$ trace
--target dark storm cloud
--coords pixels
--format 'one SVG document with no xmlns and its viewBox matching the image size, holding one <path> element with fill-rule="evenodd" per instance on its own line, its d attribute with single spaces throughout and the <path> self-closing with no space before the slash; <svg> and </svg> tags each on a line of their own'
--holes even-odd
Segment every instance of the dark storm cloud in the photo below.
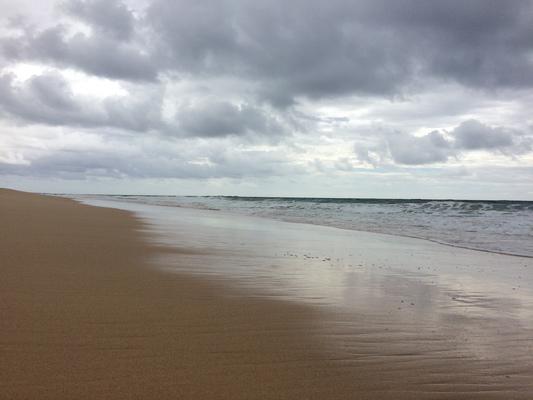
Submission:
<svg viewBox="0 0 533 400">
<path fill-rule="evenodd" d="M 532 85 L 531 52 L 533 48 L 533 9 L 531 1 L 515 1 L 504 4 L 495 0 L 482 0 L 434 2 L 405 0 L 389 1 L 307 0 L 258 2 L 201 0 L 194 1 L 155 0 L 149 9 L 146 21 L 152 27 L 161 47 L 167 50 L 169 68 L 192 73 L 199 71 L 208 74 L 236 74 L 259 81 L 260 93 L 281 104 L 290 104 L 293 96 L 328 97 L 349 94 L 393 95 L 399 93 L 415 79 L 433 77 L 456 81 L 469 86 L 485 88 Z"/>
<path fill-rule="evenodd" d="M 425 72 L 446 79 L 451 79 L 468 86 L 484 88 L 531 86 L 533 82 L 530 53 L 533 48 L 533 2 L 525 0 L 511 1 L 504 4 L 497 0 L 453 0 L 444 2 L 420 2 L 410 1 L 393 3 L 390 15 L 406 24 L 412 24 L 413 28 L 406 28 L 419 37 L 414 39 L 422 43 L 420 47 L 424 52 L 423 59 Z"/>
<path fill-rule="evenodd" d="M 458 82 L 464 85 L 484 89 L 533 85 L 533 70 L 531 66 L 531 52 L 533 48 L 533 9 L 531 1 L 519 0 L 504 3 L 494 0 L 480 0 L 435 2 L 407 0 L 388 1 L 306 0 L 255 2 L 240 0 L 155 0 L 149 6 L 145 16 L 137 18 L 119 1 L 85 0 L 70 0 L 64 8 L 94 28 L 92 33 L 71 36 L 59 26 L 36 33 L 29 32 L 15 39 L 4 38 L 3 49 L 20 58 L 42 60 L 76 67 L 93 74 L 120 79 L 153 80 L 160 74 L 176 72 L 193 76 L 236 76 L 255 85 L 256 95 L 264 97 L 281 106 L 291 105 L 297 95 L 315 98 L 332 97 L 350 94 L 390 96 L 402 93 L 404 89 L 425 78 L 435 78 Z M 132 35 L 137 28 L 144 35 Z"/>
<path fill-rule="evenodd" d="M 187 1 L 154 1 L 149 9 L 146 21 L 152 28 L 160 46 L 167 50 L 165 63 L 169 68 L 184 72 L 212 75 L 237 75 L 257 83 L 258 94 L 265 96 L 277 104 L 291 104 L 294 96 L 303 95 L 314 97 L 332 96 L 354 92 L 376 94 L 389 94 L 395 92 L 400 84 L 411 76 L 410 60 L 402 55 L 403 49 L 396 46 L 396 41 L 392 32 L 383 30 L 368 31 L 357 19 L 350 21 L 350 14 L 357 13 L 345 3 L 329 4 L 315 1 L 307 2 L 269 2 L 207 1 L 203 0 L 192 3 Z"/>
</svg>

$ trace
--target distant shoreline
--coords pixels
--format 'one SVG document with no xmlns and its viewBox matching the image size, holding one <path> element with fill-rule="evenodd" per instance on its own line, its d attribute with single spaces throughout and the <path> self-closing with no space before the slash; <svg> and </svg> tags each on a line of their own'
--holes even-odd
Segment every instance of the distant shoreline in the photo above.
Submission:
<svg viewBox="0 0 533 400">
<path fill-rule="evenodd" d="M 367 197 L 317 197 L 313 196 L 309 197 L 295 196 L 251 196 L 229 195 L 187 195 L 165 194 L 124 194 L 92 193 L 63 193 L 39 192 L 37 194 L 59 196 L 89 196 L 93 195 L 98 196 L 135 197 L 139 196 L 150 197 L 181 197 L 200 198 L 204 197 L 209 198 L 219 198 L 240 199 L 244 200 L 249 199 L 255 199 L 259 200 L 264 199 L 302 200 L 324 200 L 343 201 L 352 200 L 364 202 L 370 202 L 374 201 L 381 202 L 442 202 L 452 201 L 472 203 L 480 202 L 497 203 L 533 203 L 533 199 L 529 200 L 519 199 L 483 199 L 441 198 L 389 198 Z"/>
<path fill-rule="evenodd" d="M 421 240 L 425 240 L 430 242 L 452 247 L 515 257 L 528 258 L 533 258 L 533 255 L 510 251 L 485 248 L 478 246 L 456 243 L 436 238 L 402 232 L 391 232 L 384 229 L 364 229 L 364 227 L 348 227 L 333 223 L 327 223 L 324 221 L 300 220 L 282 215 L 276 216 L 253 215 L 257 217 L 284 221 L 293 223 L 308 224 L 320 226 L 325 226 L 348 230 L 381 234 L 390 236 L 411 238 Z M 78 196 L 97 197 L 108 198 L 117 201 L 130 201 L 129 198 L 195 198 L 202 199 L 219 198 L 231 200 L 238 199 L 244 201 L 248 199 L 255 199 L 252 201 L 271 200 L 295 200 L 312 203 L 317 198 L 255 197 L 251 198 L 247 197 L 231 196 L 179 196 L 139 195 L 57 195 L 75 199 Z M 468 201 L 462 200 L 417 200 L 414 204 L 423 204 L 429 202 L 466 202 L 475 203 L 482 202 L 486 203 L 527 204 L 531 203 L 531 208 L 533 211 L 533 201 L 499 201 L 485 200 L 481 201 L 475 200 Z M 182 204 L 157 204 L 161 206 L 172 207 L 179 207 L 217 211 L 222 211 L 232 214 L 243 215 L 238 210 L 224 209 L 214 207 Z M 413 200 L 402 199 L 399 204 L 408 204 Z M 385 198 L 383 203 L 375 203 L 378 204 L 398 204 L 396 203 L 391 203 Z M 336 198 L 325 198 L 321 200 L 331 200 L 334 205 Z M 320 201 L 316 204 L 327 204 L 329 203 Z M 366 204 L 364 199 L 361 203 Z M 143 203 L 139 199 L 138 203 Z"/>
</svg>

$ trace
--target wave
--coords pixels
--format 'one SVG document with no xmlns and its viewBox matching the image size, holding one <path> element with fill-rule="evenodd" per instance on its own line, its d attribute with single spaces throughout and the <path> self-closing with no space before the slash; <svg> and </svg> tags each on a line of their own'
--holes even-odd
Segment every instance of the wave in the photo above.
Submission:
<svg viewBox="0 0 533 400">
<path fill-rule="evenodd" d="M 451 246 L 502 254 L 526 257 L 533 257 L 533 201 L 485 200 L 453 200 L 407 199 L 340 198 L 266 197 L 212 196 L 102 196 L 107 199 L 163 206 L 184 207 L 207 210 L 222 211 L 293 222 L 318 225 L 422 239 Z"/>
</svg>

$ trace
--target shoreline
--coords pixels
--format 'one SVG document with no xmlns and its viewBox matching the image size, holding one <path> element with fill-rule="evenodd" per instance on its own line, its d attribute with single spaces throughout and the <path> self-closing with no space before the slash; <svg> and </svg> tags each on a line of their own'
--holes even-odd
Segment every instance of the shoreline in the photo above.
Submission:
<svg viewBox="0 0 533 400">
<path fill-rule="evenodd" d="M 218 212 L 229 215 L 249 217 L 298 224 L 332 228 L 350 231 L 374 234 L 394 237 L 416 239 L 454 248 L 469 250 L 492 254 L 531 259 L 533 259 L 533 255 L 515 253 L 472 247 L 464 245 L 450 243 L 436 239 L 411 235 L 350 228 L 341 226 L 324 224 L 280 218 L 274 218 L 235 212 L 215 208 L 191 207 L 180 205 L 157 204 L 158 207 L 181 208 L 186 209 Z M 48 194 L 41 193 L 44 195 L 57 196 L 76 200 L 83 204 L 84 200 L 81 196 L 92 196 L 90 195 Z M 124 200 L 122 199 L 105 199 L 107 200 L 96 199 L 96 200 L 117 202 L 118 203 L 127 203 L 152 205 L 154 204 Z M 129 195 L 102 195 L 112 197 L 128 197 Z M 142 195 L 145 197 L 168 197 L 166 196 L 150 196 Z M 466 201 L 464 200 L 450 200 L 453 201 Z M 137 195 L 131 195 L 133 197 L 137 197 Z M 516 201 L 508 201 L 511 202 L 518 202 Z"/>
<path fill-rule="evenodd" d="M 450 345 L 450 333 L 412 335 L 406 325 L 362 314 L 329 314 L 323 309 L 243 291 L 209 275 L 198 277 L 187 273 L 186 269 L 207 262 L 201 255 L 173 252 L 172 259 L 186 270 L 170 273 L 159 270 L 153 261 L 166 247 L 147 240 L 146 224 L 129 212 L 80 204 L 68 199 L 0 190 L 0 204 L 2 212 L 2 259 L 0 287 L 2 295 L 0 305 L 6 328 L 1 330 L 0 398 L 153 398 L 280 398 L 443 399 L 526 399 L 531 397 L 530 370 L 515 371 L 512 367 L 488 363 L 442 347 Z M 223 258 L 215 254 L 211 261 L 224 266 Z M 449 326 L 461 326 L 464 322 L 457 320 Z"/>
</svg>

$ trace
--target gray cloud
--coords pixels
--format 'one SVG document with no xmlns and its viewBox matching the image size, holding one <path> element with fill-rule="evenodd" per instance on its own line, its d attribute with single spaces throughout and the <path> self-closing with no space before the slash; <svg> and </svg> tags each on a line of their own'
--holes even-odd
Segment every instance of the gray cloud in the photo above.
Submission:
<svg viewBox="0 0 533 400">
<path fill-rule="evenodd" d="M 356 156 L 357 160 L 363 163 L 369 164 L 375 167 L 379 166 L 386 163 L 388 155 L 386 151 L 387 145 L 385 141 L 381 141 L 381 142 L 375 145 L 356 144 L 353 149 Z"/>
<path fill-rule="evenodd" d="M 100 128 L 105 127 L 144 132 L 151 130 L 164 129 L 164 123 L 161 116 L 161 96 L 147 91 L 130 96 L 111 97 L 102 101 L 74 95 L 67 81 L 58 72 L 48 72 L 40 75 L 36 75 L 19 85 L 15 83 L 13 75 L 8 74 L 0 75 L 0 111 L 13 117 L 21 123 L 38 123 L 55 126 L 76 126 L 88 128 Z"/>
<path fill-rule="evenodd" d="M 362 173 L 361 162 L 382 169 L 403 165 L 405 170 L 462 159 L 472 151 L 514 157 L 533 151 L 531 122 L 527 112 L 531 107 L 533 36 L 533 0 L 515 0 L 503 6 L 499 0 L 457 0 L 430 2 L 423 0 L 328 0 L 257 1 L 237 0 L 148 0 L 140 7 L 138 1 L 60 0 L 59 19 L 44 18 L 42 24 L 33 25 L 23 18 L 13 18 L 0 32 L 1 71 L 0 76 L 0 124 L 13 130 L 0 133 L 0 143 L 10 145 L 1 155 L 0 174 L 73 177 L 96 176 L 155 178 L 173 177 L 220 178 L 298 173 L 294 165 L 311 165 L 330 171 L 330 165 L 344 173 Z M 56 131 L 97 134 L 117 149 L 74 147 L 72 141 L 36 155 L 8 135 L 33 123 L 55 127 Z M 116 80 L 128 95 L 92 98 L 75 92 L 59 69 L 74 69 L 93 76 Z M 21 81 L 35 65 L 50 70 Z M 277 153 L 280 148 L 290 153 L 294 162 Z M 257 151 L 257 146 L 275 148 L 276 152 Z M 160 141 L 161 146 L 144 146 L 150 140 Z M 443 126 L 457 126 L 450 130 L 433 130 Z M 427 127 L 427 133 L 419 136 L 420 127 Z M 200 147 L 207 143 L 217 143 L 208 149 Z"/>
<path fill-rule="evenodd" d="M 179 137 L 200 137 L 211 138 L 231 136 L 250 136 L 275 138 L 289 133 L 287 117 L 247 103 L 237 104 L 212 98 L 202 99 L 182 104 L 173 117 L 167 121 L 162 114 L 162 95 L 160 87 L 144 88 L 124 95 L 101 99 L 78 95 L 74 95 L 69 84 L 59 72 L 50 71 L 39 75 L 35 75 L 22 83 L 16 83 L 12 74 L 0 75 L 0 111 L 23 124 L 42 124 L 54 126 L 71 126 L 91 129 L 100 128 L 110 128 L 138 132 L 157 132 L 161 134 Z"/>
<path fill-rule="evenodd" d="M 159 74 L 176 72 L 197 76 L 237 76 L 254 84 L 257 96 L 262 96 L 281 106 L 291 105 L 297 95 L 312 98 L 332 97 L 352 94 L 394 96 L 424 79 L 450 80 L 469 86 L 484 89 L 533 86 L 533 71 L 531 67 L 533 2 L 526 0 L 516 0 L 504 7 L 496 0 L 447 1 L 436 4 L 418 0 L 400 0 L 393 2 L 382 0 L 362 1 L 334 0 L 326 4 L 318 0 L 298 0 L 288 3 L 277 0 L 266 2 L 199 0 L 153 0 L 143 18 L 134 18 L 130 10 L 119 1 L 107 2 L 100 0 L 69 0 L 64 8 L 94 28 L 91 35 L 79 33 L 71 36 L 60 26 L 3 40 L 4 52 L 22 59 L 34 59 L 76 67 L 93 74 L 119 79 L 154 80 Z M 143 35 L 132 35 L 135 30 L 143 31 Z"/>
<path fill-rule="evenodd" d="M 393 135 L 388 138 L 388 147 L 393 160 L 400 164 L 414 165 L 425 164 L 440 162 L 446 162 L 451 154 L 453 154 L 450 143 L 440 132 L 434 131 L 422 137 L 417 137 L 410 135 Z"/>
<path fill-rule="evenodd" d="M 48 178 L 57 177 L 64 179 L 84 179 L 88 177 L 135 178 L 171 178 L 194 179 L 260 177 L 293 174 L 302 172 L 281 152 L 239 149 L 234 146 L 215 144 L 206 147 L 195 146 L 190 142 L 180 142 L 172 141 L 161 143 L 134 141 L 128 145 L 114 141 L 106 141 L 90 151 L 86 149 L 59 149 L 35 155 L 25 163 L 13 164 L 0 161 L 0 175 L 28 176 Z"/>
<path fill-rule="evenodd" d="M 503 127 L 492 127 L 475 120 L 466 120 L 449 132 L 443 131 L 433 131 L 421 136 L 417 136 L 396 131 L 382 133 L 382 138 L 375 146 L 357 145 L 353 149 L 358 160 L 375 166 L 387 163 L 388 158 L 398 164 L 411 165 L 420 165 L 447 162 L 450 157 L 459 158 L 462 154 L 474 151 L 481 151 L 496 152 L 510 156 L 525 154 L 533 150 L 533 134 Z"/>
<path fill-rule="evenodd" d="M 149 54 L 137 44 L 121 40 L 98 30 L 89 35 L 79 32 L 69 36 L 66 26 L 58 25 L 39 32 L 25 31 L 22 36 L 13 36 L 1 39 L 0 46 L 5 56 L 12 60 L 50 63 L 63 67 L 74 67 L 93 75 L 115 79 L 121 79 L 135 81 L 155 81 L 157 77 L 157 68 Z"/>
<path fill-rule="evenodd" d="M 59 74 L 48 74 L 34 77 L 25 82 L 22 87 L 14 85 L 14 75 L 6 74 L 0 77 L 0 106 L 4 113 L 8 113 L 23 121 L 35 121 L 53 125 L 58 125 L 67 124 L 76 120 L 80 123 L 85 123 L 94 118 L 79 113 L 79 109 L 74 99 L 74 97 L 66 81 Z"/>
<path fill-rule="evenodd" d="M 206 100 L 193 104 L 189 104 L 181 107 L 176 116 L 179 124 L 184 132 L 189 135 L 203 137 L 218 137 L 231 135 L 258 134 L 264 134 L 277 135 L 285 133 L 285 129 L 277 119 L 263 110 L 248 104 L 235 105 L 229 102 L 217 100 Z"/>
<path fill-rule="evenodd" d="M 453 135 L 455 138 L 455 145 L 457 149 L 474 150 L 484 149 L 488 150 L 495 149 L 504 149 L 516 146 L 516 137 L 520 135 L 518 132 L 500 127 L 493 128 L 483 124 L 475 120 L 470 120 L 464 122 L 453 131 Z"/>
<path fill-rule="evenodd" d="M 326 7 L 320 2 L 300 2 L 282 3 L 278 1 L 263 3 L 203 1 L 194 2 L 157 0 L 152 3 L 147 16 L 148 23 L 153 29 L 161 47 L 166 50 L 168 68 L 189 73 L 228 75 L 237 74 L 243 78 L 257 82 L 258 93 L 273 100 L 277 104 L 291 104 L 293 96 L 302 95 L 313 97 L 329 96 L 354 92 L 379 94 L 395 92 L 397 86 L 410 76 L 409 61 L 402 56 L 402 49 L 396 46 L 393 33 L 384 31 L 367 32 L 358 19 L 350 20 L 358 11 L 341 2 Z"/>
<path fill-rule="evenodd" d="M 117 0 L 69 0 L 62 4 L 63 9 L 70 15 L 81 20 L 104 35 L 111 35 L 120 40 L 128 40 L 133 36 L 135 20 L 131 10 L 130 10 L 121 2 Z"/>
</svg>

